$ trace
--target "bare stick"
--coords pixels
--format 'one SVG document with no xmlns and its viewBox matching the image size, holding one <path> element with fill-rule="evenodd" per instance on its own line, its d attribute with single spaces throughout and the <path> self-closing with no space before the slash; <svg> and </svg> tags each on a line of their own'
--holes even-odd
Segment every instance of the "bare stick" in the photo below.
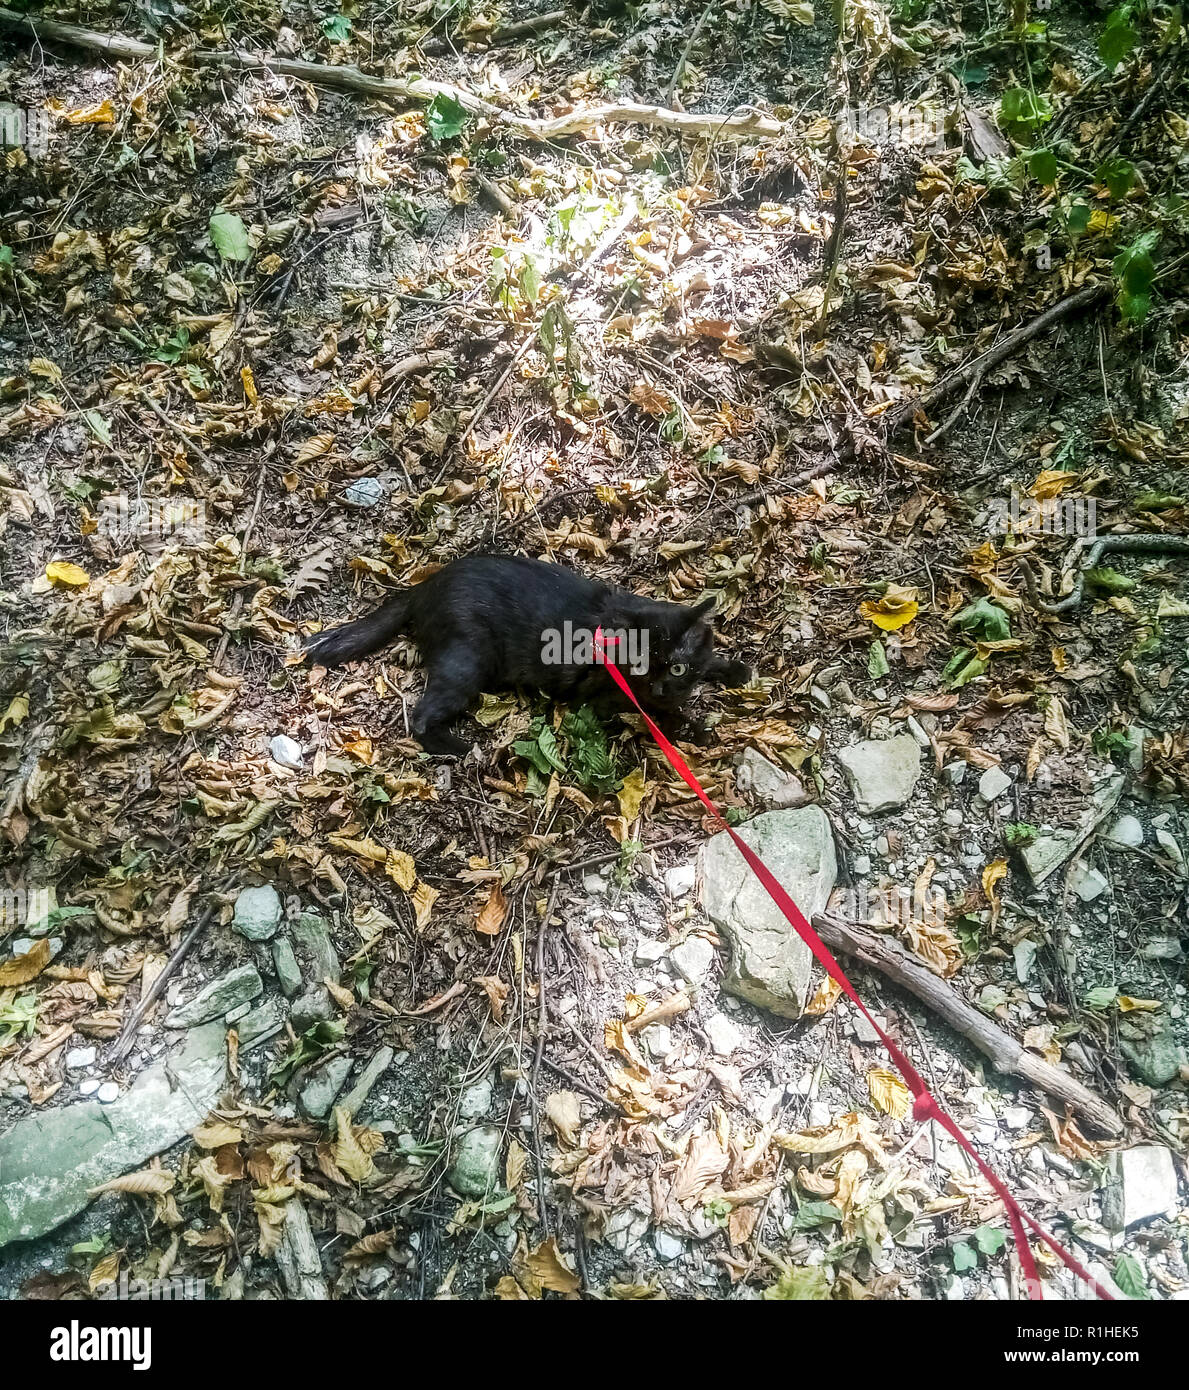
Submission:
<svg viewBox="0 0 1189 1390">
<path fill-rule="evenodd" d="M 1063 1069 L 1050 1064 L 1029 1051 L 893 939 L 856 924 L 821 913 L 813 918 L 813 925 L 828 946 L 874 968 L 921 1001 L 987 1057 L 996 1070 L 1020 1076 L 1077 1111 L 1101 1131 L 1115 1138 L 1123 1133 L 1123 1121 L 1109 1105 Z"/>
<path fill-rule="evenodd" d="M 1053 305 L 1029 322 L 1010 331 L 982 356 L 973 358 L 945 376 L 925 394 L 912 397 L 887 411 L 882 418 L 883 437 L 891 439 L 918 411 L 925 412 L 972 381 L 980 379 L 990 370 L 1054 324 L 1088 307 L 1106 293 L 1106 285 L 1087 286 Z"/>
<path fill-rule="evenodd" d="M 509 112 L 453 84 L 418 78 L 379 78 L 364 73 L 353 65 L 333 66 L 236 50 L 196 49 L 184 57 L 193 66 L 265 72 L 385 101 L 431 103 L 438 95 L 456 102 L 473 115 L 503 124 L 528 138 L 547 141 L 582 132 L 603 124 L 637 124 L 704 138 L 731 136 L 774 138 L 784 132 L 783 122 L 751 109 L 724 114 L 691 114 L 635 103 L 616 103 L 575 110 L 555 117 L 535 118 Z M 42 41 L 57 41 L 128 62 L 152 60 L 158 56 L 158 46 L 118 35 L 110 35 L 49 19 L 34 19 L 0 7 L 0 27 L 32 35 Z"/>
<path fill-rule="evenodd" d="M 211 904 L 204 908 L 196 924 L 183 939 L 129 1016 L 108 1058 L 109 1067 L 121 1060 L 131 1047 L 136 1030 L 149 1010 L 162 994 L 169 980 L 179 967 L 197 938 L 209 923 L 217 909 L 217 904 Z"/>
</svg>

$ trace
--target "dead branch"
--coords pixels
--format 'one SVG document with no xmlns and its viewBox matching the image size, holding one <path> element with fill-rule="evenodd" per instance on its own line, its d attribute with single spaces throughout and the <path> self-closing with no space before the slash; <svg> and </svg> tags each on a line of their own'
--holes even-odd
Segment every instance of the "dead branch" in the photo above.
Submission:
<svg viewBox="0 0 1189 1390">
<path fill-rule="evenodd" d="M 983 1053 L 998 1071 L 1019 1076 L 1073 1108 L 1101 1132 L 1117 1138 L 1123 1131 L 1123 1122 L 1111 1107 L 1067 1072 L 1030 1053 L 1009 1034 L 902 947 L 897 941 L 851 922 L 821 913 L 813 918 L 813 926 L 831 950 L 845 954 L 872 967 L 910 993 Z"/>
<path fill-rule="evenodd" d="M 532 140 L 549 141 L 607 124 L 636 124 L 698 137 L 719 138 L 732 135 L 765 138 L 780 136 L 784 124 L 751 108 L 727 114 L 691 114 L 635 103 L 618 103 L 582 108 L 554 117 L 534 118 L 507 111 L 453 84 L 420 78 L 384 78 L 367 75 L 354 65 L 336 66 L 234 50 L 196 49 L 182 56 L 192 66 L 265 72 L 384 101 L 431 103 L 438 95 L 456 102 L 471 114 L 503 125 Z M 119 35 L 110 35 L 49 19 L 34 19 L 0 7 L 0 26 L 46 41 L 60 42 L 126 62 L 153 60 L 158 57 L 158 46 Z"/>
<path fill-rule="evenodd" d="M 909 398 L 887 411 L 881 421 L 884 439 L 891 439 L 917 412 L 925 412 L 967 385 L 975 386 L 990 370 L 1054 324 L 1088 307 L 1106 293 L 1106 285 L 1097 284 L 1085 287 L 1048 308 L 1034 319 L 1010 331 L 982 356 L 971 359 L 946 375 L 926 393 Z M 937 433 L 944 433 L 953 423 L 952 416 Z"/>
</svg>

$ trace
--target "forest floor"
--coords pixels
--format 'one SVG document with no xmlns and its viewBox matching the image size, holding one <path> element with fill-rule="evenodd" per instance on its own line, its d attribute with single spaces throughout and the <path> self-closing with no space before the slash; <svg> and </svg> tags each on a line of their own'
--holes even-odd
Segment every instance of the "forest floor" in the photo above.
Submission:
<svg viewBox="0 0 1189 1390">
<path fill-rule="evenodd" d="M 845 0 L 840 34 L 826 5 L 732 0 L 702 12 L 666 1 L 550 13 L 436 4 L 243 5 L 95 2 L 33 7 L 37 15 L 154 46 L 120 58 L 0 18 L 0 99 L 9 102 L 0 245 L 0 1295 L 90 1297 L 118 1278 L 198 1280 L 208 1298 L 1008 1298 L 1020 1290 L 1003 1204 L 948 1136 L 920 1123 L 871 1026 L 817 973 L 802 1017 L 784 1017 L 731 992 L 732 936 L 706 913 L 707 844 L 720 832 L 634 717 L 612 727 L 524 692 L 488 692 L 465 760 L 427 758 L 407 734 L 422 675 L 407 642 L 343 672 L 307 669 L 301 640 L 480 548 L 557 560 L 655 598 L 714 601 L 718 645 L 754 667 L 752 684 L 699 697 L 711 737 L 685 757 L 735 826 L 770 808 L 786 827 L 828 817 L 834 910 L 896 941 L 1032 1056 L 1067 1069 L 1119 1123 L 1104 1129 L 991 1061 L 877 969 L 843 959 L 861 996 L 1024 1206 L 1124 1297 L 1189 1297 L 1186 938 L 1189 934 L 1188 171 L 1185 36 L 1158 6 L 1131 22 L 1088 7 Z M 387 101 L 250 65 L 194 61 L 193 50 L 244 50 L 462 90 Z M 897 790 L 847 773 L 868 740 L 894 743 L 910 769 Z M 547 139 L 515 121 L 628 102 L 664 109 L 654 117 L 595 116 Z M 1089 1295 L 1042 1249 L 1047 1297 Z M 1089 558 L 1084 588 L 1072 586 L 1093 534 L 1148 538 Z M 1059 304 L 1051 326 L 996 359 L 1009 334 Z M 718 118 L 682 132 L 680 110 Z"/>
</svg>

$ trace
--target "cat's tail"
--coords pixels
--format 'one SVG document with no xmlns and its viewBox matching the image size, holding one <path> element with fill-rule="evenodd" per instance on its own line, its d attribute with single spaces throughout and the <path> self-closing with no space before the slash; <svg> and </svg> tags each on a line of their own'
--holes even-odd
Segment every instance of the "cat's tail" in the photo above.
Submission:
<svg viewBox="0 0 1189 1390">
<path fill-rule="evenodd" d="M 305 646 L 309 664 L 331 667 L 362 658 L 388 645 L 403 629 L 410 615 L 413 590 L 405 589 L 396 592 L 380 607 L 362 618 L 312 638 Z"/>
</svg>

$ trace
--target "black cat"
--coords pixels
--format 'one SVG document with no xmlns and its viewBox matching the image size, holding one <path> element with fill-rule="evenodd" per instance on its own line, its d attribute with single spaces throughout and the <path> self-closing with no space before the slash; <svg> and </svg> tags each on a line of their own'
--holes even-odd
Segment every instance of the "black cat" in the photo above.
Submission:
<svg viewBox="0 0 1189 1390">
<path fill-rule="evenodd" d="M 607 656 L 622 668 L 642 704 L 659 713 L 680 714 L 696 683 L 710 681 L 736 687 L 751 679 L 747 664 L 714 655 L 712 630 L 703 617 L 714 604 L 711 598 L 693 607 L 643 598 L 617 587 L 586 578 L 562 566 L 515 556 L 481 555 L 456 559 L 419 585 L 398 591 L 370 615 L 309 640 L 306 652 L 314 665 L 334 666 L 370 655 L 403 633 L 415 640 L 427 665 L 427 686 L 413 713 L 410 729 L 427 752 L 464 754 L 470 745 L 450 732 L 451 723 L 483 692 L 522 686 L 573 702 L 605 698 L 613 682 L 593 661 L 591 636 L 601 626 L 608 640 Z"/>
</svg>

